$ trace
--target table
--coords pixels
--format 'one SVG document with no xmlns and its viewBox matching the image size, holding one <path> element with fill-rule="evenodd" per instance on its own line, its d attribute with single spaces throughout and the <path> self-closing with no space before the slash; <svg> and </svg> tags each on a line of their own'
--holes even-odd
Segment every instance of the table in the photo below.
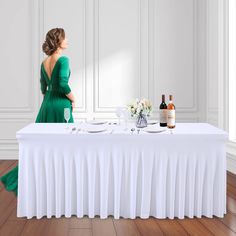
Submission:
<svg viewBox="0 0 236 236">
<path fill-rule="evenodd" d="M 140 133 L 130 131 L 132 124 L 129 124 L 127 129 L 122 126 L 106 124 L 107 132 L 93 134 L 85 132 L 87 125 L 78 123 L 69 124 L 70 128 L 66 130 L 66 124 L 48 124 L 33 123 L 18 131 L 16 135 L 19 143 L 19 168 L 17 216 L 31 218 L 35 216 L 39 218 L 45 216 L 49 218 L 75 215 L 80 218 L 87 214 L 90 219 L 98 215 L 102 218 L 106 218 L 111 214 L 116 220 L 120 217 L 133 219 L 137 217 L 146 218 L 152 216 L 158 218 L 190 217 L 213 216 L 223 217 L 226 212 L 226 155 L 225 146 L 228 136 L 225 132 L 206 123 L 177 123 L 172 135 L 169 130 L 156 134 L 152 134 L 141 131 Z M 82 129 L 78 133 L 71 131 L 73 127 Z"/>
</svg>

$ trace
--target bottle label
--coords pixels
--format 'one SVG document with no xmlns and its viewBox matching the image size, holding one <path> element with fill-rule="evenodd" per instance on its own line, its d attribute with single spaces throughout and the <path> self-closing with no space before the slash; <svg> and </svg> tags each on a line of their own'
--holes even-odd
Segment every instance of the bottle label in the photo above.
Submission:
<svg viewBox="0 0 236 236">
<path fill-rule="evenodd" d="M 175 126 L 175 110 L 168 110 L 167 113 L 167 125 L 170 126 Z"/>
<path fill-rule="evenodd" d="M 167 123 L 167 109 L 161 109 L 160 112 L 160 123 Z"/>
</svg>

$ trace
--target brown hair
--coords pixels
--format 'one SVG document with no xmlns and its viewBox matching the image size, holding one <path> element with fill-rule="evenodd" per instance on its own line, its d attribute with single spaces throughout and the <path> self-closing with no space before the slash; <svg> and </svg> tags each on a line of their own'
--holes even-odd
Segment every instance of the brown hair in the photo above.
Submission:
<svg viewBox="0 0 236 236">
<path fill-rule="evenodd" d="M 65 38 L 65 32 L 63 28 L 53 28 L 46 34 L 46 38 L 45 41 L 42 46 L 42 49 L 45 54 L 49 56 L 53 54 L 60 46 L 62 42 Z"/>
</svg>

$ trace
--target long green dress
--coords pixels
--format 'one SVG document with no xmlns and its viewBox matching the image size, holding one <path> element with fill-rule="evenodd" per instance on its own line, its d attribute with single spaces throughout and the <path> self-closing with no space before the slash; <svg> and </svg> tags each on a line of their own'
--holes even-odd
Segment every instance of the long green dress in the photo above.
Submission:
<svg viewBox="0 0 236 236">
<path fill-rule="evenodd" d="M 66 56 L 61 56 L 57 61 L 52 71 L 51 78 L 49 78 L 42 62 L 41 67 L 41 73 L 40 71 L 41 76 L 40 81 L 41 87 L 41 91 L 44 95 L 44 98 L 38 114 L 35 123 L 65 123 L 64 114 L 64 108 L 69 108 L 71 113 L 69 122 L 72 123 L 74 122 L 72 112 L 71 102 L 66 96 L 71 90 L 68 84 L 69 79 L 70 75 L 69 60 Z M 17 166 L 0 178 L 6 189 L 6 190 L 15 192 L 17 196 L 18 180 L 18 166 Z"/>
</svg>

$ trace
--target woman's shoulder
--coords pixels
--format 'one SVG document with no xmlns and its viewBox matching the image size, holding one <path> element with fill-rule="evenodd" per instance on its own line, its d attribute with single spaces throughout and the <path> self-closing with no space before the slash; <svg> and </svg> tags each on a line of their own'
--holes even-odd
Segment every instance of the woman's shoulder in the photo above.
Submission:
<svg viewBox="0 0 236 236">
<path fill-rule="evenodd" d="M 58 68 L 60 68 L 62 70 L 67 70 L 69 67 L 69 58 L 65 56 L 61 56 L 58 60 Z"/>
<path fill-rule="evenodd" d="M 69 62 L 69 58 L 66 56 L 62 56 L 57 60 L 62 63 L 67 62 Z"/>
</svg>

